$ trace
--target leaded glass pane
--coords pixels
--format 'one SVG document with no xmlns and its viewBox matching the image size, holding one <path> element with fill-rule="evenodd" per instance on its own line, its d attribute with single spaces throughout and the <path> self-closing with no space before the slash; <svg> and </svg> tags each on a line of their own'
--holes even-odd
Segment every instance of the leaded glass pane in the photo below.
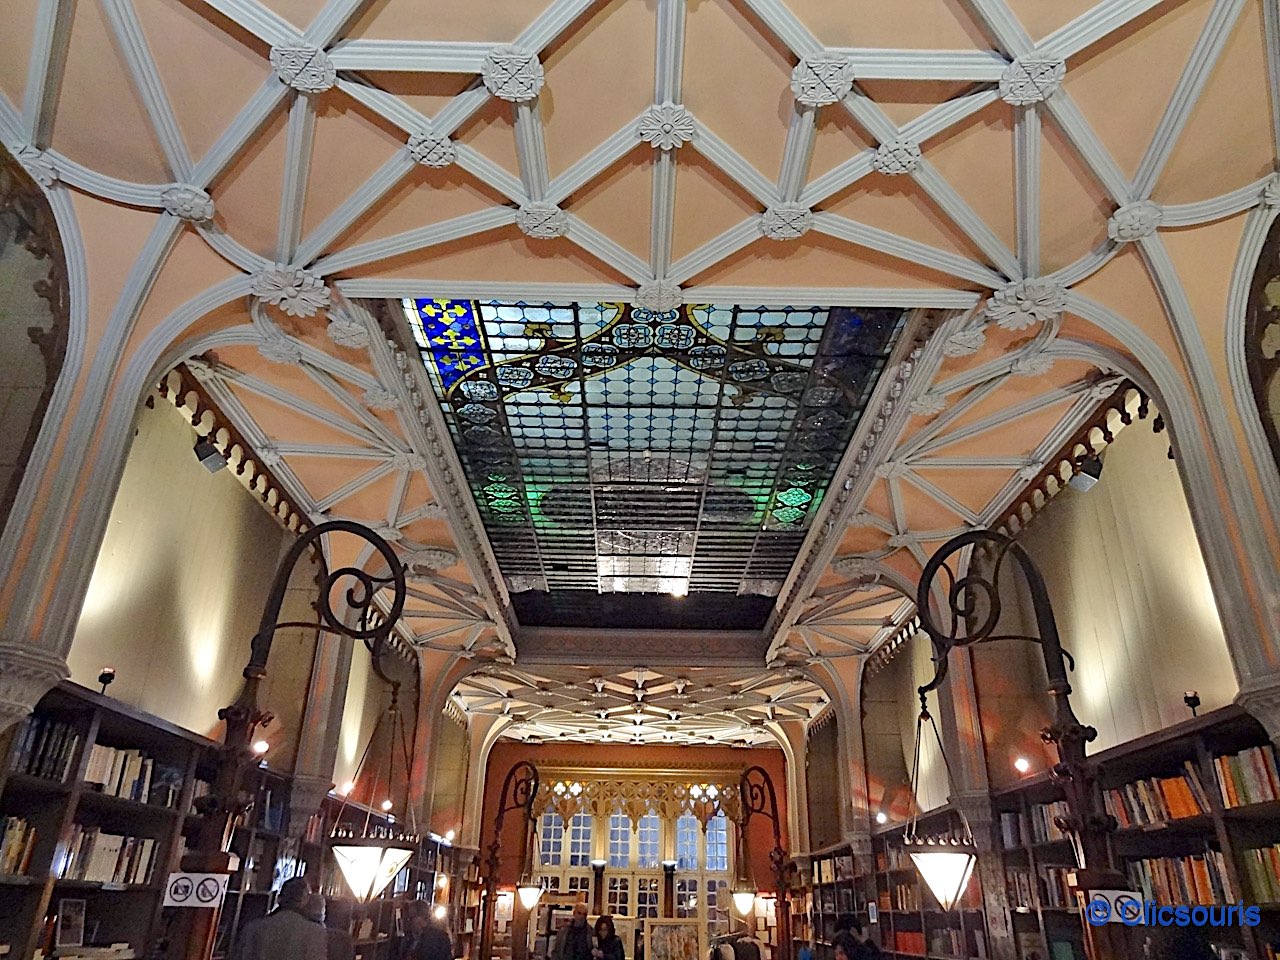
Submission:
<svg viewBox="0 0 1280 960">
<path fill-rule="evenodd" d="M 630 864 L 630 856 L 632 829 L 630 818 L 624 814 L 612 814 L 609 821 L 609 838 L 608 865 L 612 868 L 627 868 Z"/>
<path fill-rule="evenodd" d="M 564 823 L 557 813 L 547 813 L 542 816 L 539 834 L 539 861 L 542 866 L 560 866 L 562 858 L 564 835 Z"/>
<path fill-rule="evenodd" d="M 715 611 L 715 626 L 760 627 L 769 613 L 772 593 L 785 579 L 902 326 L 902 309 L 756 305 L 688 305 L 662 314 L 619 303 L 561 303 L 420 299 L 403 304 L 494 552 L 523 623 L 565 624 L 591 616 L 602 626 L 628 612 L 624 597 L 635 593 L 689 594 L 685 611 Z"/>
<path fill-rule="evenodd" d="M 658 917 L 660 910 L 661 879 L 656 878 L 639 878 L 637 882 L 637 917 Z"/>
<path fill-rule="evenodd" d="M 698 917 L 698 897 L 699 883 L 696 878 L 677 878 L 675 882 L 675 915 L 678 919 Z"/>
<path fill-rule="evenodd" d="M 579 813 L 572 816 L 569 826 L 569 846 L 568 865 L 573 866 L 588 866 L 591 858 L 591 850 L 592 818 L 589 814 Z"/>
<path fill-rule="evenodd" d="M 724 879 L 706 879 L 706 913 L 709 935 L 713 937 L 731 932 L 732 923 L 730 912 L 731 898 L 728 881 Z"/>
<path fill-rule="evenodd" d="M 657 869 L 660 865 L 660 841 L 661 821 L 657 815 L 650 813 L 640 819 L 638 829 L 638 859 L 637 866 L 641 869 Z"/>
<path fill-rule="evenodd" d="M 609 913 L 616 916 L 630 916 L 630 877 L 607 877 L 606 904 Z"/>
<path fill-rule="evenodd" d="M 725 871 L 729 870 L 728 853 L 728 824 L 727 817 L 722 813 L 714 817 L 708 824 L 706 835 L 706 851 L 705 870 L 710 871 Z"/>
<path fill-rule="evenodd" d="M 691 815 L 686 814 L 677 819 L 676 830 L 676 849 L 677 869 L 683 871 L 692 871 L 698 869 L 698 843 L 701 830 L 699 821 Z"/>
</svg>

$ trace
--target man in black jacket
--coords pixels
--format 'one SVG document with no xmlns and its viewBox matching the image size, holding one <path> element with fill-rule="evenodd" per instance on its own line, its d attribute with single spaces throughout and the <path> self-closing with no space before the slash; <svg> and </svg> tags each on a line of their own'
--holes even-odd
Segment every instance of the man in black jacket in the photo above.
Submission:
<svg viewBox="0 0 1280 960">
<path fill-rule="evenodd" d="M 449 933 L 437 923 L 432 915 L 432 905 L 429 901 L 418 900 L 407 903 L 405 907 L 407 930 L 407 935 L 402 939 L 400 949 L 397 953 L 398 960 L 453 960 L 453 945 Z"/>
</svg>

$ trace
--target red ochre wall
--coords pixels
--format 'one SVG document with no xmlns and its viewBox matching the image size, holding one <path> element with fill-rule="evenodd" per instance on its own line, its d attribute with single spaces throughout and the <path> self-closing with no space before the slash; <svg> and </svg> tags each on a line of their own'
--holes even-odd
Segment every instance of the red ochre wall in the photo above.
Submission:
<svg viewBox="0 0 1280 960">
<path fill-rule="evenodd" d="M 539 767 L 612 768 L 635 768 L 638 775 L 645 769 L 670 770 L 689 770 L 691 782 L 699 778 L 699 772 L 713 769 L 740 771 L 755 764 L 764 768 L 772 779 L 777 797 L 783 846 L 788 852 L 786 778 L 784 755 L 780 749 L 676 746 L 615 746 L 570 743 L 528 744 L 515 741 L 498 741 L 491 750 L 486 771 L 482 820 L 481 861 L 485 859 L 494 834 L 494 821 L 504 780 L 509 770 L 521 760 L 528 760 Z M 754 816 L 750 824 L 748 840 L 752 871 L 757 885 L 762 890 L 770 887 L 771 869 L 768 852 L 773 848 L 772 825 L 765 817 Z M 501 863 L 498 875 L 499 885 L 514 885 L 518 880 L 521 834 L 518 814 L 510 813 L 505 819 L 500 850 Z"/>
</svg>

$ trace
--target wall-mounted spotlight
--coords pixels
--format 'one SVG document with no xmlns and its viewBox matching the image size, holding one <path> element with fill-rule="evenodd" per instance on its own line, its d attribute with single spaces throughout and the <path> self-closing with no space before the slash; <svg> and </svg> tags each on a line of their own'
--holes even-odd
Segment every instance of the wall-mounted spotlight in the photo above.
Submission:
<svg viewBox="0 0 1280 960">
<path fill-rule="evenodd" d="M 1092 489 L 1099 481 L 1103 466 L 1102 460 L 1095 455 L 1084 458 L 1079 464 L 1079 472 L 1073 475 L 1069 482 L 1071 486 L 1082 492 Z"/>
<path fill-rule="evenodd" d="M 1193 718 L 1197 716 L 1197 711 L 1201 704 L 1197 691 L 1187 691 L 1184 695 L 1184 704 L 1191 710 Z"/>
<path fill-rule="evenodd" d="M 211 473 L 215 473 L 227 466 L 227 462 L 225 458 L 208 438 L 199 438 L 194 446 L 193 451 L 198 461 Z"/>
</svg>

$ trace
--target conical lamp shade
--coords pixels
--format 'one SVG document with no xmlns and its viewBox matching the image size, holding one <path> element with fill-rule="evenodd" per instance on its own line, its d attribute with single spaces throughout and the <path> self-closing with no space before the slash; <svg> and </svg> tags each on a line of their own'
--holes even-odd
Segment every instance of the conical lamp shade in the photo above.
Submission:
<svg viewBox="0 0 1280 960">
<path fill-rule="evenodd" d="M 943 910 L 948 911 L 958 902 L 967 886 L 977 859 L 972 849 L 942 844 L 927 844 L 915 849 L 907 847 L 912 860 L 919 872 Z"/>
<path fill-rule="evenodd" d="M 402 840 L 376 837 L 335 838 L 331 847 L 335 859 L 355 898 L 360 902 L 367 902 L 378 896 L 407 863 L 414 852 L 413 846 Z"/>
</svg>

